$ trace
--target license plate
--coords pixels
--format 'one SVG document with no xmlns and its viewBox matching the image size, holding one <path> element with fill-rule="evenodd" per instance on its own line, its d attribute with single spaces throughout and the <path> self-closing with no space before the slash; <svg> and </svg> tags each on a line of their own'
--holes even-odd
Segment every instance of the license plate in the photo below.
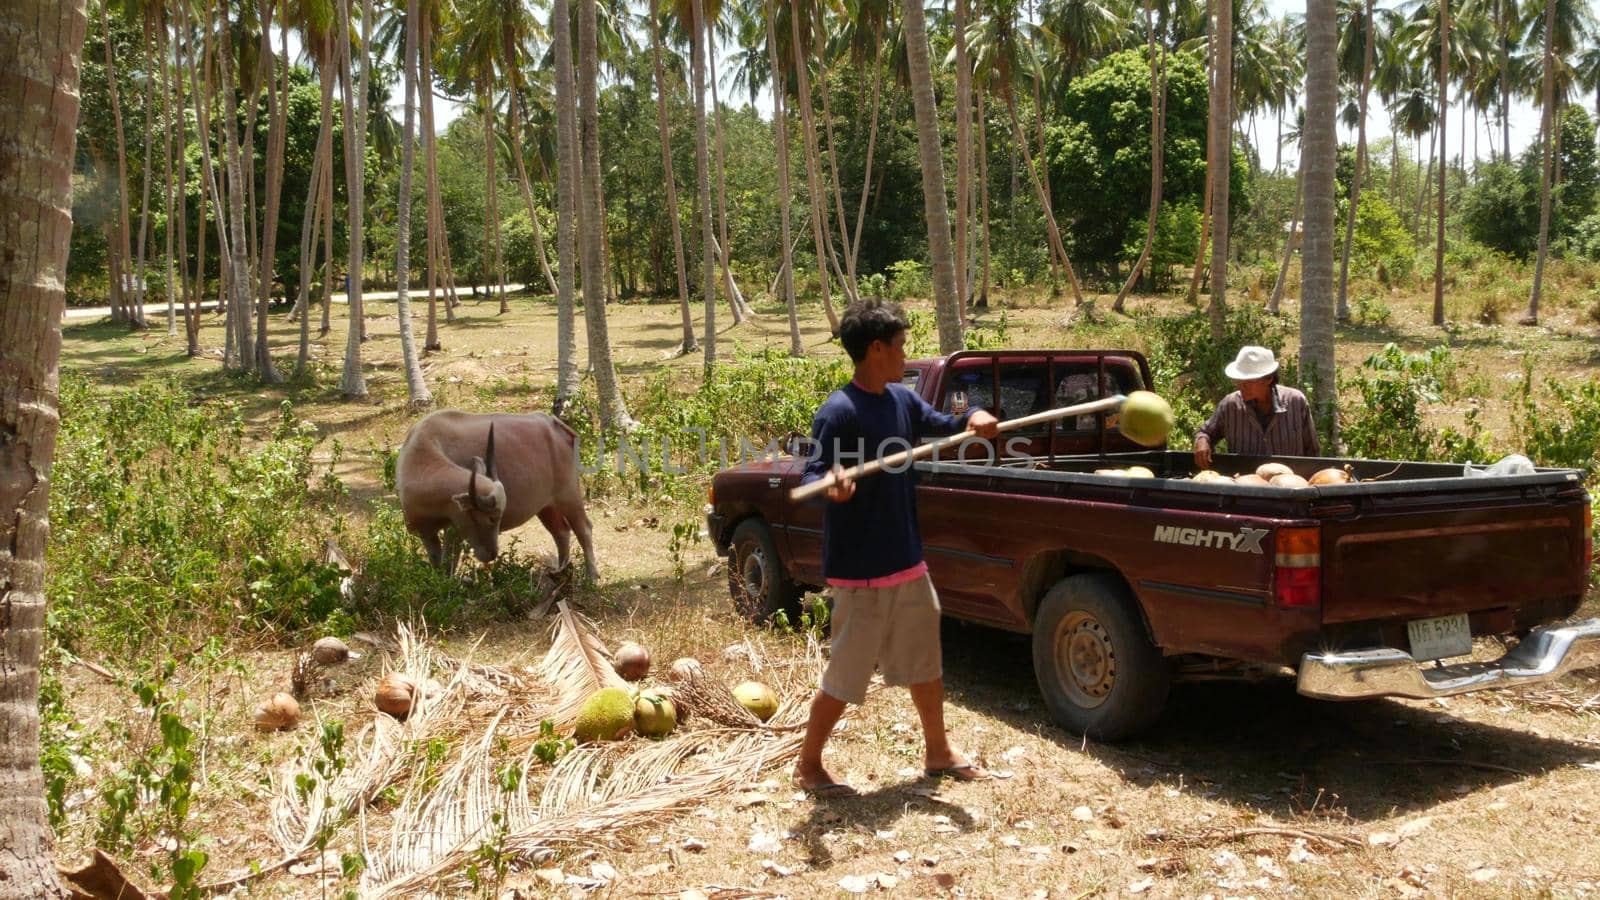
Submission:
<svg viewBox="0 0 1600 900">
<path fill-rule="evenodd" d="M 1412 621 L 1407 624 L 1412 658 L 1421 661 L 1468 655 L 1472 652 L 1472 641 L 1468 614 L 1453 615 Z"/>
</svg>

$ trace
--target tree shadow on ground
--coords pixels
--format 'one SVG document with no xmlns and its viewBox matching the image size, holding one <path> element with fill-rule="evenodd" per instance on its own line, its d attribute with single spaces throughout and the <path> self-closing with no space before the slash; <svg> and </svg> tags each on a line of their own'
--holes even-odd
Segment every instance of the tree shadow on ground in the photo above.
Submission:
<svg viewBox="0 0 1600 900">
<path fill-rule="evenodd" d="M 808 866 L 817 870 L 829 868 L 835 861 L 835 852 L 827 838 L 831 833 L 841 838 L 851 834 L 862 834 L 870 841 L 878 831 L 893 830 L 894 824 L 908 815 L 918 813 L 948 816 L 951 826 L 962 832 L 971 831 L 976 822 L 964 807 L 932 791 L 937 782 L 924 778 L 914 778 L 880 785 L 852 797 L 810 800 L 804 815 L 790 829 L 805 846 Z"/>
<path fill-rule="evenodd" d="M 1086 752 L 1138 787 L 1179 786 L 1239 806 L 1280 816 L 1300 815 L 1314 809 L 1334 811 L 1357 821 L 1382 819 L 1403 811 L 1422 811 L 1479 790 L 1514 784 L 1548 771 L 1600 761 L 1600 748 L 1454 716 L 1448 707 L 1427 707 L 1388 700 L 1334 703 L 1298 696 L 1291 678 L 1175 685 L 1159 721 L 1141 738 L 1113 746 L 1088 741 L 1053 724 L 1039 696 L 1026 638 L 982 628 L 947 623 L 944 640 L 947 686 L 950 704 L 1049 738 L 1066 748 Z"/>
</svg>

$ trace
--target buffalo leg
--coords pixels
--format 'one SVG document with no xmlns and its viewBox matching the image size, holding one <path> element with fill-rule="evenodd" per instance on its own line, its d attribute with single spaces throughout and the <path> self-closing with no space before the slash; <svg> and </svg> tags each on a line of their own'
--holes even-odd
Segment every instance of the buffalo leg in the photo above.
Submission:
<svg viewBox="0 0 1600 900">
<path fill-rule="evenodd" d="M 564 571 L 570 563 L 570 539 L 572 530 L 565 516 L 553 506 L 540 510 L 538 517 L 553 538 L 557 549 L 557 571 Z"/>
<path fill-rule="evenodd" d="M 598 580 L 598 575 L 592 541 L 592 525 L 583 507 L 581 498 L 564 504 L 561 513 L 566 518 L 584 553 L 586 562 L 586 573 L 591 581 Z"/>
<path fill-rule="evenodd" d="M 444 538 L 442 551 L 444 563 L 445 573 L 453 576 L 457 570 L 461 554 L 462 540 L 454 526 L 447 526 L 444 530 Z"/>
<path fill-rule="evenodd" d="M 444 560 L 444 555 L 438 531 L 422 529 L 414 531 L 421 541 L 427 554 L 430 564 L 435 567 L 442 567 Z"/>
</svg>

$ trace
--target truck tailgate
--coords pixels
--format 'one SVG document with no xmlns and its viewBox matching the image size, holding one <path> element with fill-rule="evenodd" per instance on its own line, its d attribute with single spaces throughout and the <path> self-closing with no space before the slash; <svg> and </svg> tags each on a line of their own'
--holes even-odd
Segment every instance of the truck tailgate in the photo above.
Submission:
<svg viewBox="0 0 1600 900">
<path fill-rule="evenodd" d="M 1584 495 L 1581 486 L 1558 483 L 1509 485 L 1480 483 L 1474 478 L 1449 479 L 1449 491 L 1420 483 L 1418 492 L 1350 493 L 1350 512 L 1327 519 L 1322 535 L 1323 581 L 1323 620 L 1327 624 L 1454 614 L 1570 598 L 1576 603 L 1585 590 L 1584 551 Z"/>
</svg>

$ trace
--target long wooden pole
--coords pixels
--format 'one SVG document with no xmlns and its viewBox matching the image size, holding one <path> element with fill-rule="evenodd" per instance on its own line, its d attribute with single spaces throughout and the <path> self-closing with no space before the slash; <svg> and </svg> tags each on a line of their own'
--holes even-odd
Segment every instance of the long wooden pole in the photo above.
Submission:
<svg viewBox="0 0 1600 900">
<path fill-rule="evenodd" d="M 976 436 L 976 430 L 970 429 L 853 467 L 842 472 L 845 479 L 853 480 L 875 474 L 883 469 L 896 467 L 912 461 L 925 458 L 944 448 L 961 443 Z M 1001 422 L 998 426 L 1000 433 L 1073 416 L 1113 411 L 1120 408 L 1127 398 L 1123 394 L 1113 396 L 1070 406 L 1047 410 L 1027 416 Z M 840 480 L 831 472 L 818 480 L 792 489 L 789 495 L 791 501 L 802 501 L 827 490 Z"/>
</svg>

